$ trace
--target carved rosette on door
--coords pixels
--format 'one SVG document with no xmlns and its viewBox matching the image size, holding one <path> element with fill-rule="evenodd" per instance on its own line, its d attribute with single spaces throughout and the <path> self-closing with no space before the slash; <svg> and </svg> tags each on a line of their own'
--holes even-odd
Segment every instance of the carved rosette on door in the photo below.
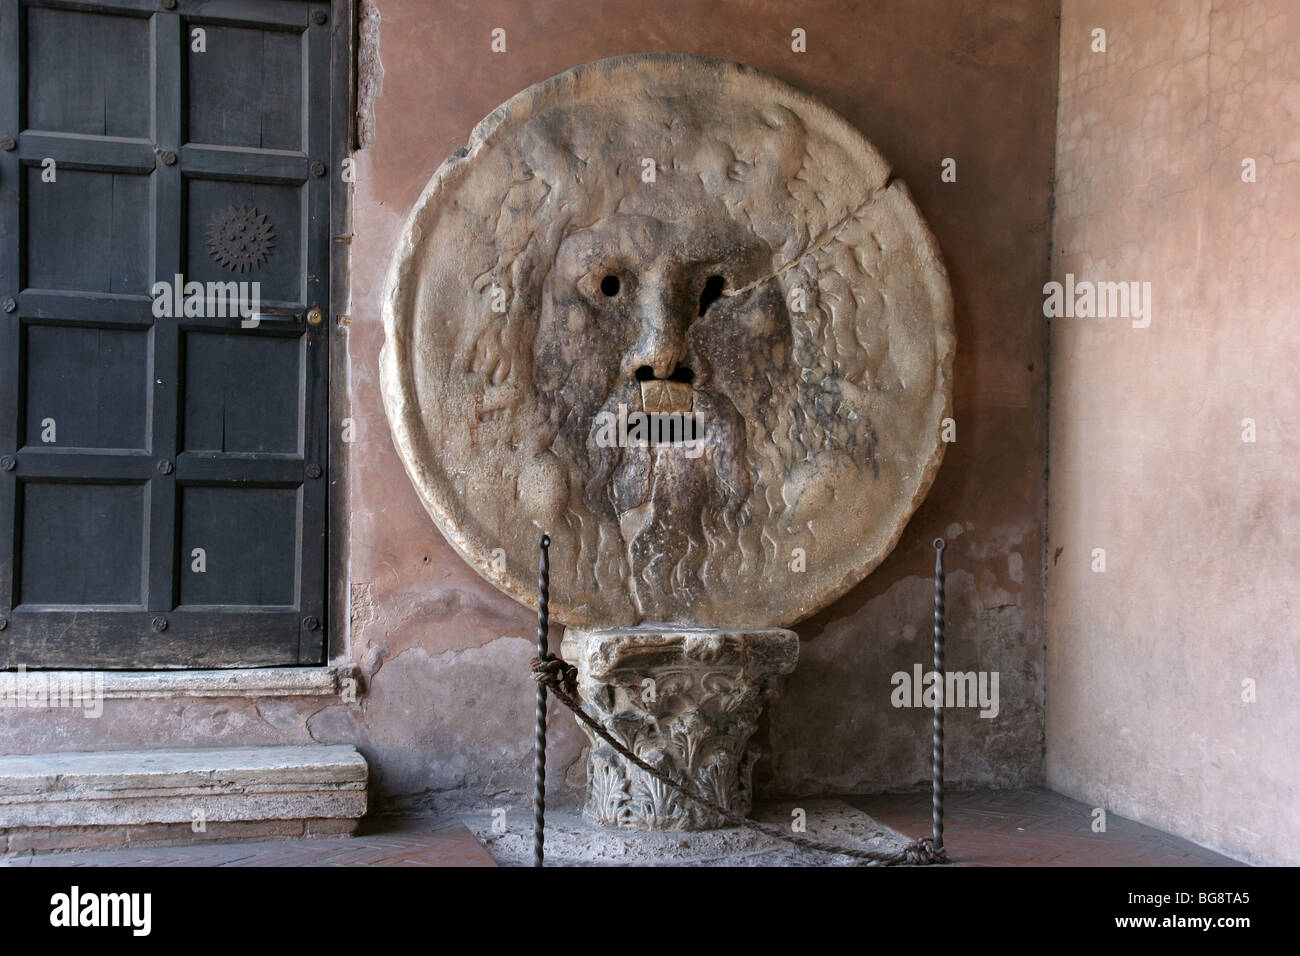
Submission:
<svg viewBox="0 0 1300 956">
<path fill-rule="evenodd" d="M 206 242 L 212 258 L 231 272 L 246 273 L 262 265 L 270 256 L 275 244 L 275 231 L 266 214 L 260 212 L 253 206 L 232 206 L 211 217 L 208 224 Z"/>
<path fill-rule="evenodd" d="M 531 604 L 537 535 L 551 535 L 551 615 L 569 627 L 563 643 L 589 711 L 639 755 L 743 813 L 751 800 L 749 738 L 776 679 L 796 666 L 798 639 L 788 627 L 839 597 L 884 560 L 929 487 L 942 459 L 941 422 L 950 414 L 955 341 L 949 285 L 936 244 L 902 184 L 863 136 L 825 106 L 767 75 L 732 62 L 657 53 L 589 63 L 521 92 L 479 124 L 466 146 L 442 164 L 415 207 L 396 251 L 385 299 L 384 395 L 396 445 L 424 504 L 449 541 L 487 580 Z M 648 828 L 703 828 L 719 823 L 603 751 L 596 739 L 589 762 L 588 814 L 605 823 Z"/>
</svg>

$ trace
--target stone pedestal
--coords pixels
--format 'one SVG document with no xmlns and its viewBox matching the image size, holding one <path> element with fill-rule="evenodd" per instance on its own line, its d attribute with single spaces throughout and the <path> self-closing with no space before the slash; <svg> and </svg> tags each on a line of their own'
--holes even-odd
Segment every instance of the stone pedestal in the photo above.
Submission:
<svg viewBox="0 0 1300 956">
<path fill-rule="evenodd" d="M 747 745 L 775 679 L 795 669 L 799 640 L 793 632 L 779 628 L 741 630 L 679 629 L 664 626 L 597 630 L 567 630 L 561 655 L 578 668 L 580 696 L 589 713 L 642 760 L 694 786 L 698 791 L 734 811 L 748 813 L 752 802 L 751 774 L 756 755 Z M 591 744 L 585 814 L 602 825 L 661 830 L 703 830 L 725 825 L 720 817 L 628 763 L 604 741 L 587 731 Z"/>
</svg>

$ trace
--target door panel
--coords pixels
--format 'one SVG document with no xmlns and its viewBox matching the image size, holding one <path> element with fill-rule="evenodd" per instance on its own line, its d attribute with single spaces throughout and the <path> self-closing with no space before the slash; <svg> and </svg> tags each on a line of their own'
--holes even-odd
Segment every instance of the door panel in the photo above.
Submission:
<svg viewBox="0 0 1300 956">
<path fill-rule="evenodd" d="M 27 75 L 25 96 L 27 128 L 99 136 L 147 139 L 149 135 L 150 83 L 147 67 L 150 54 L 150 23 L 148 17 L 123 11 L 96 13 L 82 10 L 26 8 L 25 52 Z"/>
</svg>

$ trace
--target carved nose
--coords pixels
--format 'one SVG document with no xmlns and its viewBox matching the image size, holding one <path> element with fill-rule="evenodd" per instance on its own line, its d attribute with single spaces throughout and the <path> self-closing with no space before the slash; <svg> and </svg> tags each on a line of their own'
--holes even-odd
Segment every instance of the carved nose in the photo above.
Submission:
<svg viewBox="0 0 1300 956">
<path fill-rule="evenodd" d="M 627 359 L 625 371 L 641 380 L 652 378 L 672 379 L 685 353 L 687 320 L 674 309 L 667 296 L 656 290 L 641 307 L 641 332 Z"/>
</svg>

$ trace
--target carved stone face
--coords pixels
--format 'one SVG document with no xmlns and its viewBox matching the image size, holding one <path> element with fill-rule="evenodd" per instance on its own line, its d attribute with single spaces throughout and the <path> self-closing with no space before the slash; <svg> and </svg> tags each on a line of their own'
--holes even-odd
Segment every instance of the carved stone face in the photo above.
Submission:
<svg viewBox="0 0 1300 956">
<path fill-rule="evenodd" d="M 543 388 L 566 388 L 564 400 L 577 409 L 598 404 L 614 385 L 652 378 L 680 381 L 705 390 L 712 381 L 754 409 L 764 406 L 772 393 L 767 382 L 740 382 L 743 359 L 774 369 L 790 369 L 790 320 L 776 284 L 770 282 L 737 297 L 731 292 L 774 270 L 774 251 L 720 208 L 699 207 L 700 215 L 681 221 L 665 221 L 648 214 L 620 212 L 568 236 L 561 244 L 545 290 L 535 352 L 538 384 Z"/>
<path fill-rule="evenodd" d="M 718 60 L 655 55 L 590 64 L 524 92 L 479 125 L 466 156 L 445 163 L 413 214 L 396 258 L 386 303 L 385 393 L 396 442 L 418 491 L 445 534 L 487 578 L 521 599 L 531 599 L 539 532 L 552 535 L 552 612 L 564 622 L 596 627 L 655 622 L 758 626 L 791 624 L 852 585 L 887 553 L 930 482 L 942 453 L 938 428 L 949 407 L 952 336 L 951 304 L 937 251 L 905 193 L 867 142 L 835 115 L 772 79 Z M 642 413 L 691 415 L 703 430 L 695 443 L 609 442 L 609 423 Z"/>
<path fill-rule="evenodd" d="M 627 557 L 633 599 L 646 619 L 667 620 L 677 600 L 689 600 L 700 587 L 699 565 L 708 548 L 707 528 L 718 534 L 719 518 L 734 523 L 747 504 L 753 481 L 746 455 L 746 421 L 764 418 L 780 388 L 779 401 L 792 401 L 790 318 L 776 285 L 767 282 L 738 295 L 729 294 L 774 270 L 773 250 L 715 204 L 702 203 L 696 217 L 666 221 L 647 211 L 617 213 L 564 238 L 544 291 L 534 353 L 535 380 L 541 393 L 567 412 L 558 437 L 569 458 L 588 467 L 576 473 L 587 507 L 618 523 Z M 628 413 L 693 414 L 704 430 L 698 447 L 663 442 L 640 447 L 601 445 L 598 424 L 620 416 Z"/>
</svg>

